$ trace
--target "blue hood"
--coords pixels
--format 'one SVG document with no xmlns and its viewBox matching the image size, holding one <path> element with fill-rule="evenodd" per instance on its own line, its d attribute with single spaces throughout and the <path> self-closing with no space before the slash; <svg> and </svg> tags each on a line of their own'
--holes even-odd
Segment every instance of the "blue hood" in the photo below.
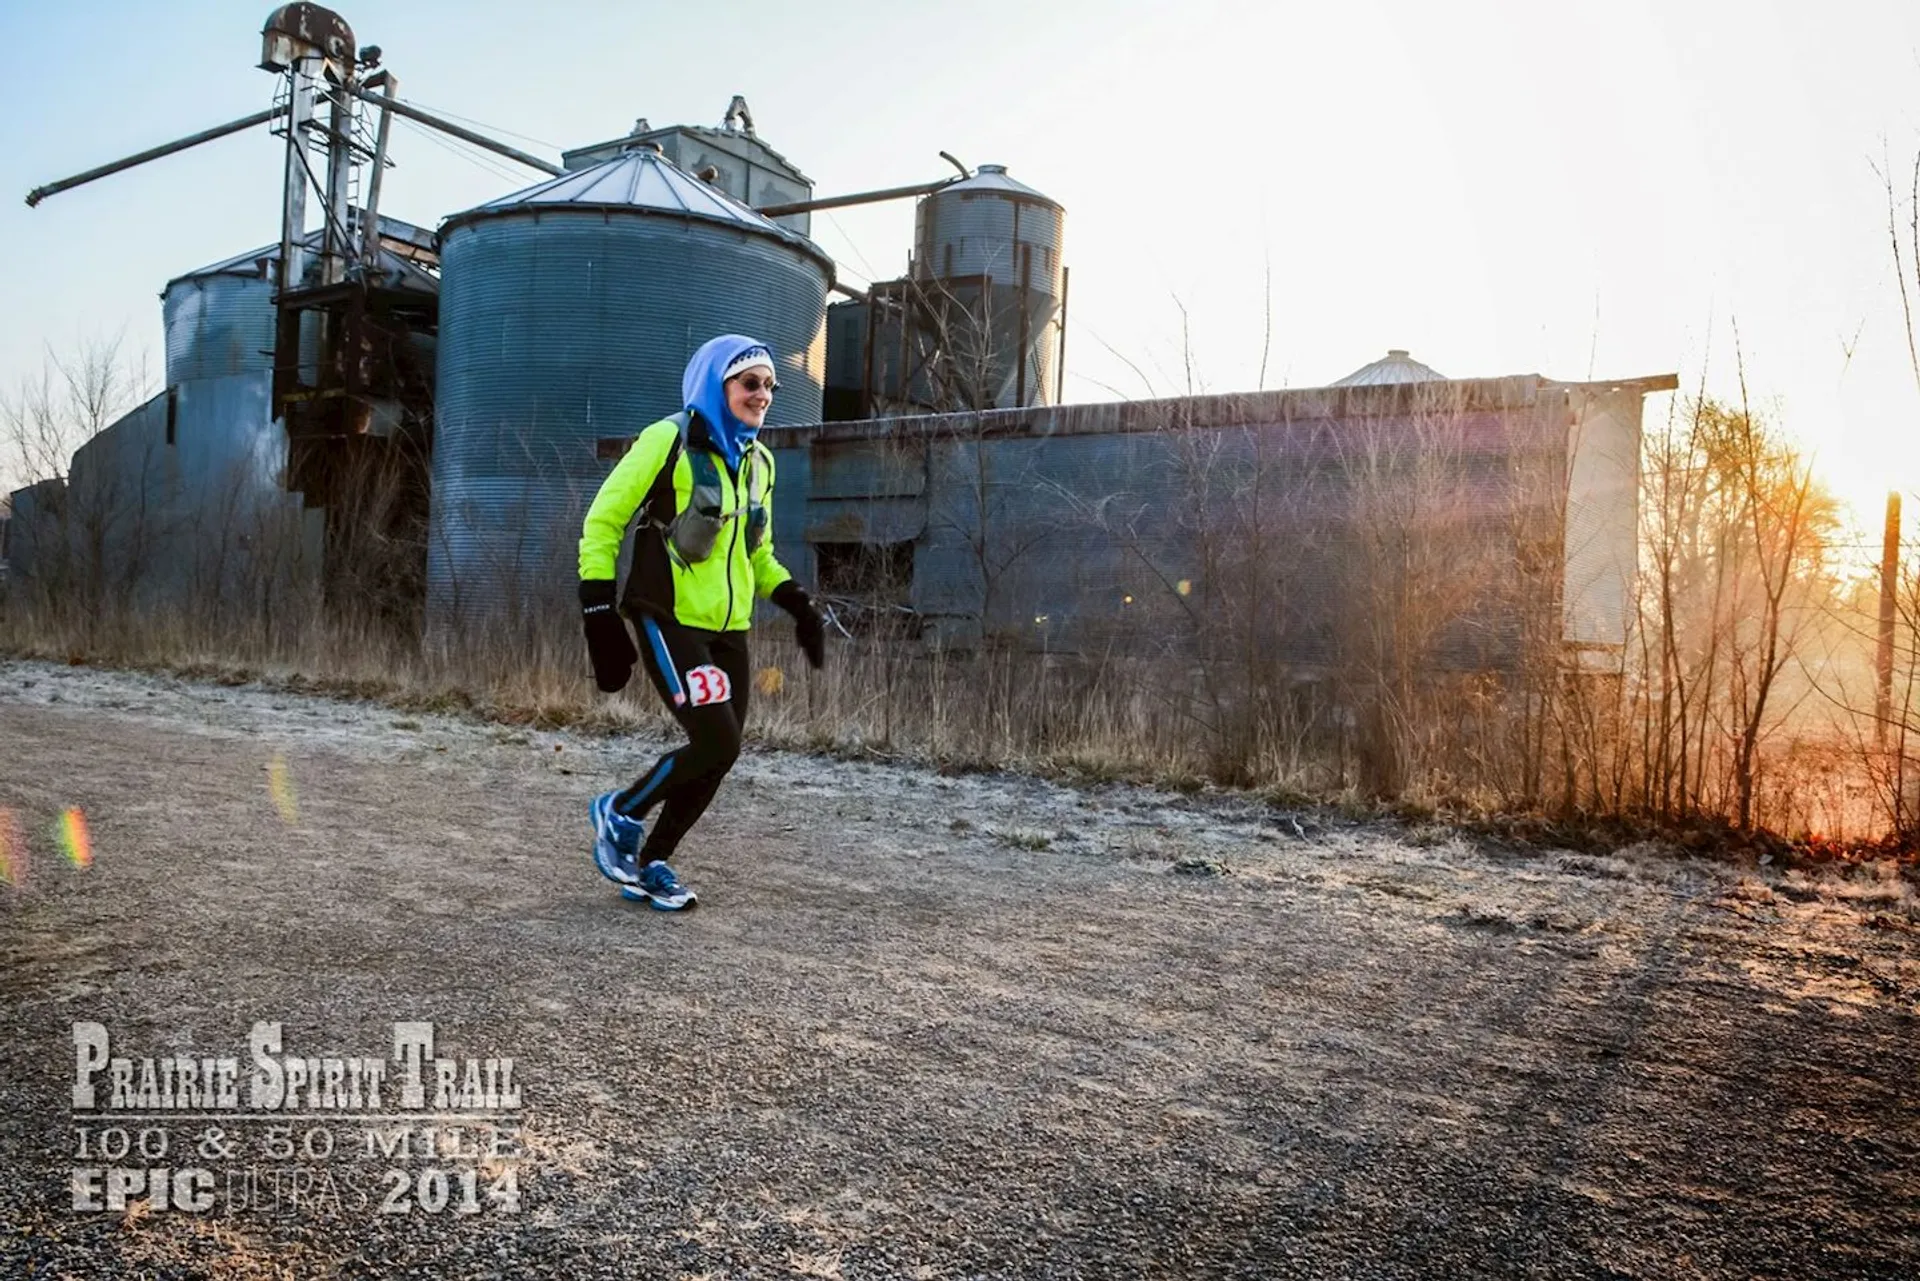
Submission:
<svg viewBox="0 0 1920 1281">
<path fill-rule="evenodd" d="M 756 348 L 771 354 L 765 343 L 742 335 L 724 334 L 707 341 L 692 356 L 683 375 L 683 407 L 696 415 L 689 435 L 698 443 L 709 445 L 725 459 L 730 470 L 737 470 L 744 451 L 758 432 L 734 416 L 727 408 L 722 376 L 726 368 L 740 355 Z"/>
</svg>

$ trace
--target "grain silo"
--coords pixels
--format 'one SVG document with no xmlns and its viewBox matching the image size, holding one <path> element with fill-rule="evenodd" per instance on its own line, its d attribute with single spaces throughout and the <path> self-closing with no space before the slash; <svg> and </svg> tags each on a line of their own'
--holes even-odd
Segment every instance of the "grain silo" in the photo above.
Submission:
<svg viewBox="0 0 1920 1281">
<path fill-rule="evenodd" d="M 169 281 L 162 295 L 167 384 L 176 385 L 189 380 L 271 370 L 276 318 L 270 265 L 279 257 L 279 246 L 264 247 L 196 270 Z"/>
<path fill-rule="evenodd" d="M 1064 210 L 1057 202 L 1010 177 L 1002 165 L 981 165 L 972 177 L 948 184 L 922 199 L 916 210 L 915 252 L 910 275 L 918 287 L 920 307 L 939 338 L 944 358 L 919 375 L 932 380 L 932 401 L 958 408 L 1004 408 L 1050 403 L 1063 289 L 1062 253 Z"/>
<path fill-rule="evenodd" d="M 1067 273 L 1062 258 L 1064 210 L 1057 202 L 1010 177 L 1002 165 L 984 165 L 966 177 L 932 187 L 917 205 L 914 249 L 907 277 L 874 283 L 863 298 L 835 304 L 828 316 L 827 419 L 832 420 L 1036 406 L 1058 399 L 1059 363 L 1064 333 Z"/>
<path fill-rule="evenodd" d="M 281 247 L 274 243 L 186 273 L 169 281 L 162 294 L 167 384 L 172 387 L 191 380 L 272 371 L 275 342 L 274 274 Z M 422 262 L 431 263 L 431 233 L 384 216 L 379 227 L 386 242 L 380 253 L 380 280 L 386 287 L 428 295 L 437 292 L 438 282 Z M 318 359 L 318 316 L 308 316 L 303 326 L 302 365 L 310 368 Z M 302 244 L 311 251 L 320 247 L 321 232 L 308 233 Z M 392 245 L 407 247 L 413 256 L 403 256 Z"/>
<path fill-rule="evenodd" d="M 640 428 L 682 407 L 680 380 L 686 361 L 700 344 L 717 333 L 738 332 L 764 339 L 776 353 L 781 389 L 767 420 L 770 427 L 817 421 L 822 405 L 825 300 L 833 263 L 818 247 L 672 165 L 657 147 L 642 143 L 629 151 L 449 218 L 442 226 L 442 278 L 428 583 L 429 628 L 514 614 L 557 585 L 571 591 L 580 518 L 602 478 Z"/>
</svg>

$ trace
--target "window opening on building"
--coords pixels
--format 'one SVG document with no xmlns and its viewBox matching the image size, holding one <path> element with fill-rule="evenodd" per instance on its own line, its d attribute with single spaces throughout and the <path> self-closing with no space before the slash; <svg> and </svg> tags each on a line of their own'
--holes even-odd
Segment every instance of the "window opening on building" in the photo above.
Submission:
<svg viewBox="0 0 1920 1281">
<path fill-rule="evenodd" d="M 886 543 L 813 543 L 818 589 L 823 599 L 833 607 L 836 617 L 848 631 L 918 636 L 921 620 L 911 605 L 914 556 L 913 541 Z"/>
</svg>

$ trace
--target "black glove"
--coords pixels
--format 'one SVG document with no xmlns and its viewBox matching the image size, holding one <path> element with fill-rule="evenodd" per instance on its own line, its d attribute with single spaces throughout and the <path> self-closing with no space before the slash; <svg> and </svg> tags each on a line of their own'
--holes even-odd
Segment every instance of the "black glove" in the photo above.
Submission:
<svg viewBox="0 0 1920 1281">
<path fill-rule="evenodd" d="M 638 656 L 626 623 L 615 608 L 615 582 L 608 580 L 582 580 L 579 584 L 579 596 L 586 639 L 598 687 L 604 692 L 617 692 L 627 684 Z"/>
<path fill-rule="evenodd" d="M 821 668 L 824 662 L 825 626 L 821 613 L 807 592 L 790 578 L 774 589 L 769 598 L 771 602 L 791 615 L 795 621 L 796 638 L 814 670 Z"/>
</svg>

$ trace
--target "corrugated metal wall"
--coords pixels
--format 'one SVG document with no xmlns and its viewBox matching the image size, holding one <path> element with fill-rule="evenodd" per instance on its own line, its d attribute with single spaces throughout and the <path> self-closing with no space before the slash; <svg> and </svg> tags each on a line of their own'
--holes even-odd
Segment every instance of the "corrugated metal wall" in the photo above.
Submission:
<svg viewBox="0 0 1920 1281">
<path fill-rule="evenodd" d="M 191 380 L 173 389 L 183 490 L 179 498 L 197 527 L 189 543 L 187 563 L 195 592 L 242 601 L 271 586 L 278 593 L 317 585 L 320 571 L 322 512 L 304 508 L 302 495 L 283 489 L 287 458 L 286 433 L 271 416 L 271 378 L 265 373 L 238 377 Z"/>
<path fill-rule="evenodd" d="M 29 583 L 45 574 L 49 560 L 59 560 L 57 549 L 47 547 L 47 543 L 64 527 L 66 484 L 58 479 L 48 479 L 10 493 L 10 515 L 7 543 L 7 558 L 10 581 L 19 584 Z"/>
<path fill-rule="evenodd" d="M 1637 456 L 1640 391 L 1626 390 L 1591 399 L 1570 497 L 1568 447 L 1577 409 L 1568 386 L 1516 379 L 930 417 L 770 433 L 781 471 L 774 533 L 784 562 L 813 577 L 813 544 L 913 542 L 911 602 L 936 638 L 969 645 L 985 638 L 1034 649 L 1204 652 L 1230 636 L 1300 664 L 1331 663 L 1391 641 L 1434 667 L 1477 670 L 1511 667 L 1529 643 L 1558 639 L 1562 595 L 1568 596 L 1566 639 L 1621 644 L 1638 497 L 1621 464 Z M 1603 538 L 1574 555 L 1573 529 L 1603 528 Z"/>
<path fill-rule="evenodd" d="M 272 282 L 264 276 L 223 273 L 181 278 L 170 283 L 162 298 L 167 384 L 174 387 L 188 381 L 271 371 L 274 360 L 276 314 Z M 302 315 L 300 354 L 303 380 L 312 382 L 317 374 L 320 329 L 318 316 L 310 311 Z"/>
<path fill-rule="evenodd" d="M 179 455 L 166 444 L 167 397 L 164 392 L 95 435 L 75 452 L 69 470 L 67 504 L 69 568 L 130 603 L 154 604 L 178 590 L 180 565 L 172 550 L 179 516 L 175 499 L 181 488 Z"/>
<path fill-rule="evenodd" d="M 1059 205 L 961 183 L 926 197 L 916 209 L 916 268 L 920 274 L 943 277 L 989 276 L 998 284 L 1018 285 L 1021 262 L 1017 247 L 1024 247 L 1031 255 L 1030 289 L 1057 297 L 1060 291 L 1064 214 Z"/>
<path fill-rule="evenodd" d="M 220 274 L 179 279 L 169 284 L 162 301 L 166 351 L 166 379 L 169 386 L 189 380 L 272 370 L 276 315 L 272 283 L 262 275 Z"/>
<path fill-rule="evenodd" d="M 827 389 L 857 392 L 862 391 L 865 371 L 865 339 L 868 309 L 868 303 L 851 299 L 832 304 L 826 311 L 826 360 L 824 384 Z"/>
<path fill-rule="evenodd" d="M 284 435 L 269 415 L 270 373 L 255 373 L 188 380 L 129 412 L 76 450 L 58 512 L 29 511 L 29 558 L 16 571 L 42 580 L 80 577 L 140 607 L 203 607 L 216 602 L 229 606 L 304 589 L 318 579 L 318 512 L 304 512 L 300 496 L 280 489 L 286 449 Z"/>
</svg>

